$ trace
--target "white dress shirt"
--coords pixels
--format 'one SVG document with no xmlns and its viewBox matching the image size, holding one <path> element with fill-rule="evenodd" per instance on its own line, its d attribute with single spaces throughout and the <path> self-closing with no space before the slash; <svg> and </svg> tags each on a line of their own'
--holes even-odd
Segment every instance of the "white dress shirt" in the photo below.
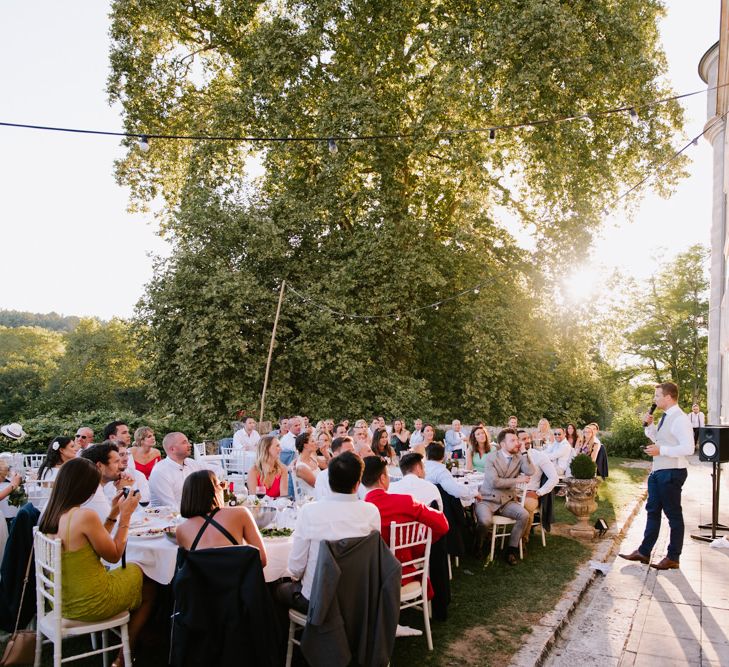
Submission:
<svg viewBox="0 0 729 667">
<path fill-rule="evenodd" d="M 134 481 L 131 486 L 132 492 L 135 490 L 139 490 L 140 494 L 140 502 L 150 502 L 150 494 L 149 483 L 144 474 L 136 470 L 130 470 L 128 467 L 127 470 L 123 472 L 134 477 Z M 111 501 L 117 494 L 118 490 L 113 482 L 109 482 L 103 487 L 107 498 Z"/>
<path fill-rule="evenodd" d="M 290 431 L 282 437 L 279 441 L 282 451 L 296 451 L 295 442 L 296 437 Z"/>
<path fill-rule="evenodd" d="M 380 513 L 376 506 L 359 499 L 356 494 L 346 494 L 332 493 L 329 497 L 317 502 L 307 504 L 299 509 L 293 537 L 293 543 L 288 562 L 288 568 L 294 578 L 302 581 L 302 595 L 309 601 L 321 540 L 330 541 L 352 537 L 364 537 L 375 531 L 379 532 L 381 525 Z"/>
<path fill-rule="evenodd" d="M 653 457 L 653 470 L 687 468 L 688 463 L 685 457 L 694 453 L 695 447 L 693 432 L 690 420 L 676 403 L 665 412 L 665 418 L 659 430 L 655 423 L 648 426 L 644 429 L 645 435 L 660 447 L 660 454 Z"/>
<path fill-rule="evenodd" d="M 572 457 L 572 448 L 569 442 L 564 437 L 560 443 L 556 440 L 552 443 L 543 451 L 553 463 L 557 469 L 559 474 L 565 474 L 565 471 L 568 469 L 570 461 Z"/>
<path fill-rule="evenodd" d="M 99 516 L 102 522 L 103 523 L 109 515 L 111 511 L 111 505 L 104 491 L 104 486 L 100 484 L 97 488 L 95 493 L 91 498 L 81 505 L 81 507 L 93 509 Z"/>
<path fill-rule="evenodd" d="M 415 430 L 411 433 L 410 440 L 410 444 L 415 445 L 420 443 L 424 441 L 424 436 L 421 430 Z"/>
<path fill-rule="evenodd" d="M 705 416 L 703 412 L 694 413 L 693 411 L 688 413 L 692 428 L 699 428 L 705 426 Z"/>
<path fill-rule="evenodd" d="M 530 462 L 535 470 L 534 474 L 530 475 L 530 480 L 527 485 L 526 489 L 536 491 L 537 495 L 541 497 L 551 492 L 559 480 L 557 469 L 546 452 L 530 448 L 526 454 Z M 547 480 L 542 486 L 541 481 L 542 474 L 547 475 Z"/>
<path fill-rule="evenodd" d="M 254 429 L 249 436 L 244 427 L 234 433 L 232 448 L 235 449 L 254 450 L 261 437 L 259 433 Z"/>
<path fill-rule="evenodd" d="M 457 483 L 451 473 L 443 463 L 429 460 L 425 460 L 425 470 L 426 480 L 434 484 L 439 484 L 444 491 L 457 498 L 471 498 L 468 488 Z"/>
<path fill-rule="evenodd" d="M 328 468 L 320 471 L 316 478 L 314 489 L 314 497 L 317 502 L 332 495 L 332 492 L 328 482 Z"/>
<path fill-rule="evenodd" d="M 167 457 L 153 467 L 149 480 L 150 500 L 152 506 L 163 506 L 172 507 L 179 510 L 183 485 L 188 474 L 205 468 L 191 458 L 185 459 L 183 465 L 179 464 Z"/>
<path fill-rule="evenodd" d="M 441 495 L 435 484 L 412 473 L 408 473 L 401 480 L 391 483 L 387 493 L 409 495 L 418 501 L 430 507 L 432 502 L 436 501 L 439 510 L 443 512 L 443 503 Z"/>
</svg>

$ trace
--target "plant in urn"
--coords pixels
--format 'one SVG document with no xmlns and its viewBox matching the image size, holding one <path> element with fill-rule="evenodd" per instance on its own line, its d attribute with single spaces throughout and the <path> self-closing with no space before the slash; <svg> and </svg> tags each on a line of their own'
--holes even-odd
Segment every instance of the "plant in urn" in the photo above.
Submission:
<svg viewBox="0 0 729 667">
<path fill-rule="evenodd" d="M 577 538 L 592 539 L 595 535 L 595 530 L 589 522 L 590 514 L 598 508 L 595 499 L 597 488 L 599 482 L 595 476 L 596 470 L 596 464 L 590 457 L 584 454 L 580 454 L 575 457 L 570 466 L 572 476 L 565 479 L 567 494 L 566 508 L 578 518 L 577 524 L 569 529 L 570 535 Z"/>
</svg>

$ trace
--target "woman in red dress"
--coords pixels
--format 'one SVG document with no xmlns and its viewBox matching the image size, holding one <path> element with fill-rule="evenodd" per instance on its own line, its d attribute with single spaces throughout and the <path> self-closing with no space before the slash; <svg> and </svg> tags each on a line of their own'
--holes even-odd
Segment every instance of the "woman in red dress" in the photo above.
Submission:
<svg viewBox="0 0 729 667">
<path fill-rule="evenodd" d="M 152 469 L 156 463 L 161 460 L 161 452 L 155 447 L 156 439 L 153 430 L 149 427 L 139 427 L 134 434 L 134 442 L 130 451 L 134 460 L 135 468 L 149 479 Z"/>
</svg>

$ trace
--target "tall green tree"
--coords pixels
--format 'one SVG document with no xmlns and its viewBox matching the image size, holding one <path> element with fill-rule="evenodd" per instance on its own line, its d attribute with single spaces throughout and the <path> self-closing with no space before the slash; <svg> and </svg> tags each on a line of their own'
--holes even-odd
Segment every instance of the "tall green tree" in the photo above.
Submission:
<svg viewBox="0 0 729 667">
<path fill-rule="evenodd" d="M 55 370 L 64 350 L 64 341 L 61 334 L 38 327 L 21 326 L 12 328 L 0 326 L 0 420 L 4 422 L 15 421 L 30 416 L 41 393 Z"/>
<path fill-rule="evenodd" d="M 626 185 L 672 154 L 671 137 L 682 121 L 678 104 L 643 104 L 670 94 L 660 76 L 666 70 L 656 27 L 662 3 L 642 0 L 579 2 L 507 0 L 495 6 L 458 0 L 386 2 L 191 0 L 116 0 L 112 8 L 111 100 L 122 104 L 126 129 L 133 133 L 339 137 L 335 154 L 322 142 L 153 141 L 147 154 L 131 146 L 116 173 L 138 206 L 161 196 L 165 228 L 174 245 L 173 259 L 161 266 L 139 309 L 157 398 L 215 421 L 257 401 L 278 288 L 283 279 L 306 298 L 286 300 L 270 393 L 272 411 L 415 412 L 468 411 L 469 416 L 501 418 L 506 410 L 526 410 L 539 391 L 516 379 L 525 368 L 535 373 L 560 352 L 549 331 L 535 342 L 542 280 L 496 218 L 504 208 L 535 231 L 542 267 L 562 249 L 586 246 L 606 207 Z M 495 143 L 472 129 L 591 112 L 593 119 L 496 131 Z M 483 290 L 435 309 L 411 310 L 483 283 Z M 632 124 L 627 113 L 602 114 L 598 111 L 627 104 L 638 106 L 640 122 Z M 680 170 L 680 160 L 662 174 L 659 186 L 669 186 Z M 366 135 L 389 135 L 371 142 L 346 138 Z M 264 168 L 254 179 L 252 157 Z"/>
<path fill-rule="evenodd" d="M 43 392 L 43 403 L 48 411 L 63 415 L 84 411 L 123 409 L 130 409 L 140 414 L 147 408 L 146 391 L 147 383 L 134 328 L 130 323 L 116 319 L 104 324 L 92 318 L 81 318 L 73 331 L 67 334 L 65 351 Z"/>
<path fill-rule="evenodd" d="M 682 389 L 682 403 L 689 405 L 695 401 L 706 405 L 707 379 L 708 322 L 709 310 L 708 249 L 701 245 L 695 245 L 678 255 L 650 279 L 648 287 L 632 305 L 628 313 L 633 323 L 627 334 L 628 351 L 640 359 L 639 369 L 656 382 L 673 381 Z"/>
</svg>

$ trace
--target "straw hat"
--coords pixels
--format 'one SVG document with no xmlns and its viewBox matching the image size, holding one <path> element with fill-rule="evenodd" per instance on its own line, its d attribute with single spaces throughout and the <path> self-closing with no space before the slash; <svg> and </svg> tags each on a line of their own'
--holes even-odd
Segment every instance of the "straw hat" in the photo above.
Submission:
<svg viewBox="0 0 729 667">
<path fill-rule="evenodd" d="M 21 439 L 27 435 L 24 431 L 21 425 L 17 423 L 12 423 L 6 425 L 0 426 L 0 433 L 5 436 L 13 440 L 17 440 Z"/>
</svg>

